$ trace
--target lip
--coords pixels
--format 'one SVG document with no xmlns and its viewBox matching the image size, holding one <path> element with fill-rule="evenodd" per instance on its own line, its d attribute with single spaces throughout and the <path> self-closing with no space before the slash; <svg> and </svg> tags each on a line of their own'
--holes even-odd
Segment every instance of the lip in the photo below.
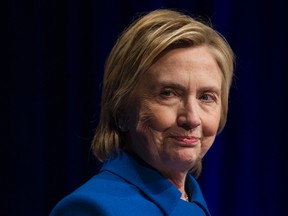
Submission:
<svg viewBox="0 0 288 216">
<path fill-rule="evenodd" d="M 198 137 L 192 136 L 173 136 L 172 138 L 182 145 L 187 146 L 194 146 L 198 144 L 196 143 L 198 143 L 200 139 Z"/>
</svg>

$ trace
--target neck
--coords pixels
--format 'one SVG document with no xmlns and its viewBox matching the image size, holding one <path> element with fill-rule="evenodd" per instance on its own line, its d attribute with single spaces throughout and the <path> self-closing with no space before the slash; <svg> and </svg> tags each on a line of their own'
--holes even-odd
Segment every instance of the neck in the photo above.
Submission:
<svg viewBox="0 0 288 216">
<path fill-rule="evenodd" d="M 172 177 L 174 176 L 170 176 L 164 175 L 181 193 L 181 197 L 180 197 L 182 200 L 189 201 L 189 198 L 185 190 L 185 184 L 187 175 L 186 171 L 185 173 L 181 173 L 179 174 L 178 172 L 178 175 L 174 175 L 175 178 Z"/>
<path fill-rule="evenodd" d="M 174 185 L 181 193 L 181 197 L 180 197 L 182 200 L 189 201 L 188 195 L 187 194 L 185 190 L 185 185 L 186 179 L 189 169 L 182 169 L 184 168 L 179 169 L 175 168 L 176 169 L 171 169 L 171 166 L 168 170 L 165 166 L 164 169 L 160 166 L 161 167 L 154 166 L 151 164 L 147 162 L 142 157 L 138 157 L 141 159 L 151 166 L 153 167 L 157 170 Z M 134 154 L 131 148 L 129 148 L 129 146 L 125 148 L 125 151 L 131 154 Z"/>
</svg>

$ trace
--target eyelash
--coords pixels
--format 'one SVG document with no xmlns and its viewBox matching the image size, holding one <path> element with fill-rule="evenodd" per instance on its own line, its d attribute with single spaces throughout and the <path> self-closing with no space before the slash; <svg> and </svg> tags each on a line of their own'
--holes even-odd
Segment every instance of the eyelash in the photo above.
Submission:
<svg viewBox="0 0 288 216">
<path fill-rule="evenodd" d="M 206 93 L 202 94 L 199 98 L 200 99 L 202 99 L 206 101 L 212 101 L 210 100 L 214 101 L 216 100 L 216 99 L 215 95 L 214 95 L 210 93 Z M 210 98 L 208 99 L 204 99 L 205 96 L 208 96 Z"/>
<path fill-rule="evenodd" d="M 199 99 L 209 103 L 210 102 L 216 101 L 217 100 L 216 96 L 212 93 L 208 93 L 206 92 L 205 94 L 205 92 L 200 95 Z M 165 90 L 161 91 L 160 96 L 164 98 L 170 98 L 175 96 L 179 96 L 179 94 L 172 89 L 163 89 Z M 209 97 L 205 99 L 204 98 L 204 97 Z"/>
<path fill-rule="evenodd" d="M 160 95 L 163 97 L 167 98 L 170 97 L 177 95 L 177 94 L 174 90 L 170 89 L 166 89 L 162 91 L 161 91 Z M 170 95 L 167 95 L 168 94 Z"/>
</svg>

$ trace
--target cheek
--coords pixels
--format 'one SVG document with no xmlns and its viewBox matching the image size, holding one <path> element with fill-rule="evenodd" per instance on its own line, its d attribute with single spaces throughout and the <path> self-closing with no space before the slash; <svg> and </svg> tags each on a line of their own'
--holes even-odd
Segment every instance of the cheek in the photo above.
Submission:
<svg viewBox="0 0 288 216">
<path fill-rule="evenodd" d="M 218 115 L 218 113 L 216 113 L 213 115 L 206 118 L 202 123 L 203 134 L 202 147 L 202 158 L 210 148 L 212 145 L 214 141 L 217 134 L 220 120 L 220 111 Z"/>
<path fill-rule="evenodd" d="M 206 115 L 203 116 L 205 116 L 202 120 L 202 127 L 204 136 L 208 137 L 211 136 L 216 136 L 218 131 L 221 116 L 221 112 L 220 107 L 218 108 L 212 112 Z"/>
<path fill-rule="evenodd" d="M 209 121 L 204 124 L 203 125 L 203 130 L 204 136 L 208 137 L 209 136 L 216 136 L 218 131 L 219 124 L 219 120 L 217 119 L 210 119 L 210 121 Z"/>
<path fill-rule="evenodd" d="M 155 106 L 144 106 L 139 114 L 139 123 L 143 126 L 148 127 L 153 130 L 161 132 L 167 129 L 172 126 L 175 122 L 176 121 L 176 117 L 175 112 L 171 108 Z"/>
</svg>

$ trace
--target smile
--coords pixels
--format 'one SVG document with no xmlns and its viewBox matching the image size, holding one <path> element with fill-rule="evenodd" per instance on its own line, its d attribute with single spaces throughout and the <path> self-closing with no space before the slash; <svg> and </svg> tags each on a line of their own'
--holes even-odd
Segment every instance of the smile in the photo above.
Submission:
<svg viewBox="0 0 288 216">
<path fill-rule="evenodd" d="M 200 139 L 198 137 L 190 136 L 173 136 L 172 138 L 178 142 L 182 144 L 180 145 L 190 146 L 194 146 L 198 143 Z"/>
</svg>

